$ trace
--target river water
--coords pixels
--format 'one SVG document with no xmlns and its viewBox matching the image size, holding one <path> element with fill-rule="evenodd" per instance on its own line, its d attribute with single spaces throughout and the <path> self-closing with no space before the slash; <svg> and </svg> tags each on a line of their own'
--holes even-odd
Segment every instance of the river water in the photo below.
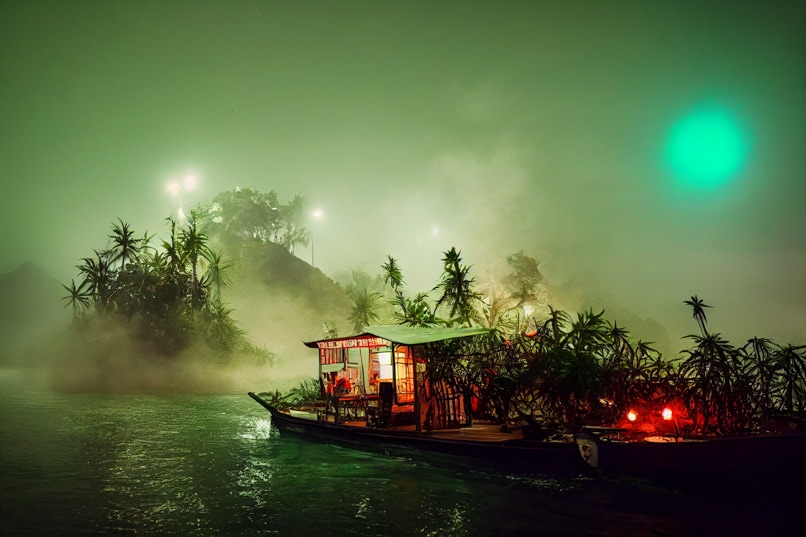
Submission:
<svg viewBox="0 0 806 537">
<path fill-rule="evenodd" d="M 0 377 L 0 535 L 120 535 L 237 536 L 277 535 L 446 536 L 707 535 L 756 536 L 800 535 L 803 528 L 803 498 L 767 490 L 737 491 L 729 497 L 687 494 L 636 482 L 587 478 L 561 479 L 540 476 L 508 475 L 404 457 L 366 453 L 281 435 L 272 428 L 268 414 L 246 395 L 161 396 L 70 394 L 25 389 Z"/>
</svg>

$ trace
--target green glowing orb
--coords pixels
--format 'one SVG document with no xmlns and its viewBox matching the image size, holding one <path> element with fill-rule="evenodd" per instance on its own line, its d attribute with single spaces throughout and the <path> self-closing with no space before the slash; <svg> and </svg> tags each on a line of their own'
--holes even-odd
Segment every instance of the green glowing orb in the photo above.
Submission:
<svg viewBox="0 0 806 537">
<path fill-rule="evenodd" d="M 667 163 L 672 173 L 684 184 L 703 187 L 717 187 L 735 177 L 744 167 L 747 157 L 747 147 L 740 128 L 730 113 L 720 107 L 700 107 L 694 109 L 673 126 L 670 132 L 666 148 Z"/>
</svg>

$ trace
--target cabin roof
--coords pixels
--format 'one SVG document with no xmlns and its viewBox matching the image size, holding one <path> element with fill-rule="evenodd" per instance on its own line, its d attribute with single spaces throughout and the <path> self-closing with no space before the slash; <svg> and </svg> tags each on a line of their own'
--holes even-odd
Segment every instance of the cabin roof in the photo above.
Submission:
<svg viewBox="0 0 806 537">
<path fill-rule="evenodd" d="M 351 340 L 364 340 L 368 338 L 380 338 L 395 343 L 406 345 L 416 345 L 463 337 L 486 334 L 490 330 L 483 328 L 458 328 L 436 327 L 412 327 L 401 325 L 372 325 L 364 328 L 363 332 L 356 335 L 318 340 L 304 343 L 308 347 L 315 348 L 324 346 L 320 344 L 340 342 L 347 342 Z M 339 346 L 352 346 L 343 344 Z M 363 346 L 359 344 L 355 346 Z"/>
</svg>

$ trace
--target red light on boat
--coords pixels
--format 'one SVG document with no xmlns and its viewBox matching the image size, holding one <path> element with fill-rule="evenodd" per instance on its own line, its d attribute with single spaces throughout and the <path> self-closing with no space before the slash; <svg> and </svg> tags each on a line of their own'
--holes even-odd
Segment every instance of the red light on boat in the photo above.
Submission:
<svg viewBox="0 0 806 537">
<path fill-rule="evenodd" d="M 637 413 L 633 410 L 630 410 L 627 414 L 627 419 L 632 422 L 636 421 L 637 417 Z"/>
<path fill-rule="evenodd" d="M 672 410 L 667 407 L 663 409 L 661 414 L 663 419 L 668 421 L 672 419 L 673 415 Z"/>
</svg>

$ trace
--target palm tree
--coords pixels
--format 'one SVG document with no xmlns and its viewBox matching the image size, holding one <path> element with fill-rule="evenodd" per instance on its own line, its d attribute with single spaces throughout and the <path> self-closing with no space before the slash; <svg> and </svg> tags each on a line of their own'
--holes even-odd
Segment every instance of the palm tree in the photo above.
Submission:
<svg viewBox="0 0 806 537">
<path fill-rule="evenodd" d="M 351 280 L 346 287 L 346 292 L 352 303 L 352 309 L 348 320 L 353 321 L 354 331 L 358 332 L 365 326 L 376 323 L 380 318 L 379 311 L 379 302 L 382 297 L 382 294 L 371 289 L 373 282 L 369 274 L 360 270 L 353 270 L 351 274 Z"/>
<path fill-rule="evenodd" d="M 443 275 L 440 284 L 434 290 L 440 289 L 442 293 L 435 306 L 435 311 L 443 304 L 449 305 L 449 322 L 455 322 L 461 325 L 468 325 L 475 316 L 475 305 L 482 297 L 472 289 L 476 279 L 469 276 L 470 267 L 462 265 L 461 252 L 452 247 L 449 251 L 444 253 L 443 262 Z"/>
<path fill-rule="evenodd" d="M 607 328 L 608 343 L 606 348 L 602 348 L 601 365 L 602 398 L 611 410 L 608 420 L 615 421 L 625 408 L 634 405 L 642 396 L 644 391 L 641 386 L 642 374 L 640 363 L 635 351 L 629 341 L 629 332 L 615 322 Z"/>
<path fill-rule="evenodd" d="M 609 345 L 609 326 L 603 317 L 604 310 L 597 314 L 590 310 L 577 315 L 576 321 L 572 323 L 567 334 L 565 349 L 571 352 L 564 354 L 565 359 L 561 366 L 557 387 L 562 402 L 566 409 L 566 421 L 575 428 L 583 425 L 582 420 L 588 419 L 600 409 L 599 400 L 602 394 L 601 375 L 602 370 L 600 358 L 607 353 Z"/>
<path fill-rule="evenodd" d="M 405 298 L 399 290 L 393 303 L 397 307 L 394 316 L 395 320 L 400 324 L 417 327 L 423 327 L 434 326 L 442 321 L 436 317 L 434 310 L 433 312 L 428 303 L 428 297 L 427 293 L 419 293 L 412 299 Z"/>
<path fill-rule="evenodd" d="M 384 283 L 388 283 L 392 288 L 393 291 L 397 292 L 404 283 L 403 277 L 398 262 L 391 255 L 387 255 L 387 263 L 383 264 L 382 266 L 384 278 Z"/>
<path fill-rule="evenodd" d="M 118 224 L 113 223 L 113 232 L 110 238 L 113 243 L 112 255 L 110 261 L 113 263 L 120 261 L 120 268 L 124 270 L 127 260 L 135 259 L 139 252 L 140 239 L 135 239 L 133 231 L 129 228 L 129 224 L 124 222 L 118 217 Z"/>
<path fill-rule="evenodd" d="M 182 254 L 181 246 L 179 242 L 177 229 L 178 223 L 172 216 L 165 219 L 168 223 L 170 228 L 169 240 L 162 240 L 162 246 L 168 261 L 169 265 L 183 271 L 184 269 L 184 262 Z"/>
<path fill-rule="evenodd" d="M 204 315 L 208 321 L 205 335 L 206 341 L 215 348 L 226 351 L 230 351 L 235 350 L 236 345 L 245 332 L 239 328 L 231 316 L 231 310 L 227 308 L 224 304 L 217 302 L 204 311 Z"/>
<path fill-rule="evenodd" d="M 755 337 L 750 339 L 739 351 L 745 364 L 748 376 L 751 384 L 750 397 L 753 415 L 758 421 L 762 421 L 773 408 L 774 392 L 779 369 L 775 353 L 776 347 L 769 339 Z"/>
<path fill-rule="evenodd" d="M 737 350 L 718 334 L 709 334 L 703 335 L 690 335 L 686 337 L 694 341 L 694 347 L 684 351 L 687 356 L 680 367 L 681 373 L 690 380 L 686 402 L 696 430 L 700 426 L 703 433 L 713 432 L 720 434 L 733 431 L 736 425 L 735 420 L 736 416 L 732 413 L 737 403 L 735 399 L 735 390 Z"/>
<path fill-rule="evenodd" d="M 102 251 L 94 250 L 95 258 L 90 257 L 82 258 L 82 264 L 78 266 L 79 271 L 84 277 L 82 284 L 92 296 L 95 302 L 96 307 L 102 311 L 106 310 L 115 291 L 115 283 L 111 266 L 109 251 Z"/>
<path fill-rule="evenodd" d="M 790 344 L 783 347 L 779 346 L 775 349 L 774 354 L 779 373 L 777 383 L 781 409 L 786 412 L 801 412 L 806 410 L 806 345 L 794 346 Z"/>
<path fill-rule="evenodd" d="M 694 346 L 684 352 L 688 355 L 679 368 L 681 376 L 686 379 L 686 402 L 696 430 L 700 426 L 703 433 L 713 432 L 717 434 L 725 434 L 743 431 L 752 425 L 753 416 L 756 411 L 753 401 L 756 397 L 753 392 L 757 381 L 752 364 L 748 364 L 744 358 L 745 353 L 731 345 L 718 334 L 709 333 L 706 327 L 707 322 L 704 309 L 708 307 L 696 295 L 684 302 L 693 308 L 693 315 L 701 329 L 701 335 L 693 335 L 685 336 L 694 342 Z"/>
<path fill-rule="evenodd" d="M 698 324 L 703 335 L 707 335 L 707 330 L 706 328 L 707 320 L 705 312 L 705 308 L 711 307 L 707 305 L 695 295 L 689 300 L 684 301 L 685 304 L 690 305 L 693 309 L 693 316 Z"/>
<path fill-rule="evenodd" d="M 200 264 L 200 260 L 208 260 L 213 256 L 208 246 L 208 238 L 198 228 L 195 210 L 188 219 L 186 225 L 179 233 L 179 242 L 182 255 L 190 270 L 190 302 L 195 307 L 200 307 L 202 303 L 201 298 L 201 292 L 202 288 L 199 276 Z"/>
<path fill-rule="evenodd" d="M 379 318 L 377 311 L 378 307 L 378 302 L 382 296 L 380 293 L 372 292 L 366 287 L 357 287 L 347 292 L 352 302 L 352 308 L 349 320 L 353 322 L 354 331 L 357 333 L 364 327 L 377 322 Z"/>
<path fill-rule="evenodd" d="M 549 318 L 540 326 L 534 339 L 528 340 L 532 348 L 527 367 L 521 379 L 525 389 L 533 394 L 531 397 L 547 421 L 576 429 L 587 421 L 601 419 L 603 410 L 600 400 L 604 395 L 602 359 L 606 356 L 612 343 L 609 337 L 610 327 L 603 317 L 603 312 L 596 314 L 591 311 L 578 314 L 576 320 L 572 321 L 570 316 L 563 311 L 551 309 Z"/>
<path fill-rule="evenodd" d="M 220 291 L 222 287 L 229 285 L 231 282 L 227 272 L 231 265 L 223 263 L 222 253 L 209 251 L 209 261 L 202 285 L 204 287 L 211 287 L 213 290 L 213 300 L 217 303 L 221 303 L 221 295 Z"/>
<path fill-rule="evenodd" d="M 62 299 L 67 301 L 65 307 L 72 306 L 74 319 L 79 317 L 91 306 L 91 295 L 87 290 L 87 280 L 84 280 L 81 284 L 76 285 L 75 280 L 71 278 L 71 282 L 70 286 L 62 285 L 69 293 Z"/>
</svg>

